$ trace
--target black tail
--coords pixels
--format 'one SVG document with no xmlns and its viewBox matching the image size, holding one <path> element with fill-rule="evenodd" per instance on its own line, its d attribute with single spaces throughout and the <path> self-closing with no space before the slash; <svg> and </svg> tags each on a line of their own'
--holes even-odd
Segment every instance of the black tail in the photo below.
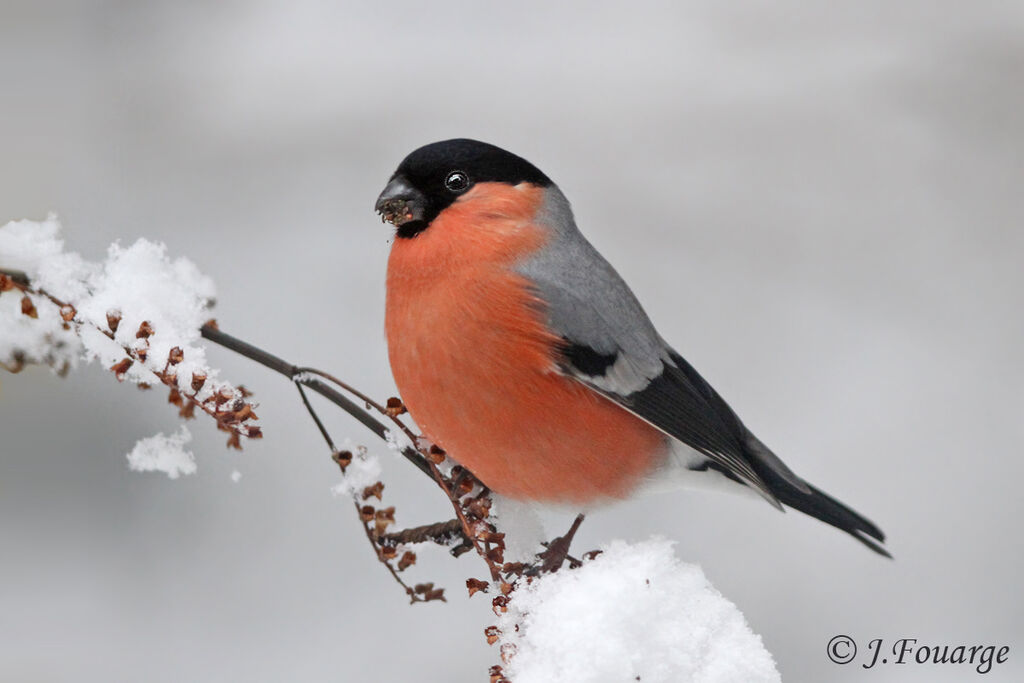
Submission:
<svg viewBox="0 0 1024 683">
<path fill-rule="evenodd" d="M 875 552 L 891 559 L 891 554 L 877 543 L 884 543 L 885 535 L 877 526 L 842 503 L 801 479 L 785 466 L 779 458 L 749 431 L 743 428 L 745 450 L 751 464 L 770 490 L 782 504 L 796 509 L 846 532 Z"/>
<path fill-rule="evenodd" d="M 736 439 L 746 461 L 780 504 L 794 508 L 846 532 L 878 554 L 891 558 L 889 552 L 879 544 L 884 542 L 885 536 L 877 526 L 848 507 L 804 481 L 789 469 L 776 455 L 744 426 L 735 413 L 694 368 L 675 352 L 670 353 L 676 368 L 665 366 L 665 372 L 641 392 L 629 395 L 630 409 L 684 443 L 694 446 L 694 435 L 685 429 L 676 432 L 650 417 L 662 404 L 672 406 L 672 410 L 678 413 L 673 419 L 686 420 L 697 414 L 701 420 L 708 419 L 716 440 L 724 433 Z M 698 467 L 715 469 L 739 483 L 754 487 L 757 483 L 739 475 L 735 468 L 715 458 L 711 458 Z M 678 410 L 680 392 L 690 399 L 697 395 L 704 401 L 682 411 Z M 647 404 L 647 410 L 637 410 L 636 397 L 648 395 L 655 405 Z M 698 433 L 697 444 L 710 444 Z"/>
<path fill-rule="evenodd" d="M 804 482 L 810 493 L 802 492 L 770 470 L 758 472 L 781 502 L 785 505 L 798 510 L 846 532 L 875 552 L 891 559 L 892 555 L 879 544 L 885 541 L 885 534 L 873 523 L 848 507 L 815 487 Z"/>
</svg>

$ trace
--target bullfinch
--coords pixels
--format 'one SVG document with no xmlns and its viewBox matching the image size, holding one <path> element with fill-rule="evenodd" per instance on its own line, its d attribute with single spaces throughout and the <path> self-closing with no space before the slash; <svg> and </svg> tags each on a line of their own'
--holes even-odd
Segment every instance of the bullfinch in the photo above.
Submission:
<svg viewBox="0 0 1024 683">
<path fill-rule="evenodd" d="M 403 159 L 377 200 L 375 209 L 397 229 L 387 264 L 386 329 L 390 365 L 403 402 L 425 435 L 495 492 L 516 500 L 587 505 L 623 498 L 648 484 L 710 484 L 754 491 L 778 509 L 793 507 L 848 533 L 878 553 L 886 555 L 882 530 L 862 516 L 800 478 L 746 427 L 719 394 L 660 336 L 628 285 L 577 229 L 568 200 L 550 178 L 528 161 L 491 144 L 467 139 L 453 139 L 422 146 Z"/>
</svg>

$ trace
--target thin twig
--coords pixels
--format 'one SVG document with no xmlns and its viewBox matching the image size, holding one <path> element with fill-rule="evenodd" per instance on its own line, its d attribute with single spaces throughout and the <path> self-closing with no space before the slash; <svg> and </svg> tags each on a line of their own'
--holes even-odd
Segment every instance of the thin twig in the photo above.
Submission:
<svg viewBox="0 0 1024 683">
<path fill-rule="evenodd" d="M 385 441 L 389 440 L 389 428 L 331 386 L 313 377 L 304 377 L 309 371 L 288 362 L 249 343 L 221 331 L 214 325 L 208 323 L 201 328 L 201 334 L 205 339 L 253 360 L 287 377 L 298 384 L 304 385 L 327 399 L 350 415 Z M 401 449 L 400 453 L 423 473 L 434 478 L 425 457 L 413 448 L 408 446 Z"/>
<path fill-rule="evenodd" d="M 0 268 L 0 273 L 9 277 L 15 282 L 24 286 L 29 286 L 30 282 L 27 274 L 22 271 L 3 268 Z"/>
<path fill-rule="evenodd" d="M 401 578 L 384 551 L 384 547 L 393 548 L 397 545 L 379 543 L 379 535 L 371 529 L 369 521 L 363 516 L 363 510 L 357 500 L 353 499 L 354 507 L 362 525 L 366 536 L 379 562 L 385 566 L 394 579 L 403 589 L 410 599 L 411 603 L 431 601 L 428 595 L 420 595 Z M 292 377 L 298 390 L 303 403 L 331 451 L 332 457 L 338 464 L 344 477 L 345 467 L 339 457 L 339 453 L 325 425 L 308 399 L 299 376 L 294 374 Z M 444 601 L 443 590 L 436 599 Z M 265 354 L 270 359 L 274 358 L 269 354 Z"/>
<path fill-rule="evenodd" d="M 501 578 L 499 570 L 487 555 L 487 549 L 482 546 L 475 528 L 468 520 L 458 497 L 446 482 L 445 478 L 434 463 L 428 461 L 435 480 L 451 501 L 455 510 L 458 519 L 462 526 L 467 538 L 472 542 L 476 551 L 486 562 L 493 581 L 499 581 Z"/>
<path fill-rule="evenodd" d="M 431 542 L 441 545 L 448 545 L 453 538 L 464 536 L 460 520 L 453 519 L 446 521 L 407 529 L 393 533 L 381 534 L 377 539 L 378 543 L 385 545 L 398 545 Z"/>
<path fill-rule="evenodd" d="M 395 569 L 391 564 L 384 556 L 370 527 L 368 522 L 363 521 L 362 524 L 365 534 L 373 549 L 378 559 L 388 570 L 397 583 L 399 583 L 410 598 L 410 603 L 423 602 L 427 602 L 427 600 L 421 597 L 400 577 Z M 358 502 L 353 501 L 358 516 L 362 514 Z M 439 600 L 446 601 L 442 595 Z"/>
<path fill-rule="evenodd" d="M 301 383 L 296 382 L 296 387 L 304 404 L 319 430 L 322 436 L 333 454 L 338 452 L 326 428 L 313 408 L 309 400 Z"/>
<path fill-rule="evenodd" d="M 361 400 L 369 407 L 375 410 L 380 414 L 389 419 L 408 437 L 413 444 L 417 443 L 417 437 L 396 415 L 389 411 L 387 407 L 383 406 L 345 382 L 334 376 L 326 372 L 313 368 L 303 367 L 299 369 L 300 373 L 315 374 L 334 383 L 345 391 L 355 396 Z"/>
</svg>

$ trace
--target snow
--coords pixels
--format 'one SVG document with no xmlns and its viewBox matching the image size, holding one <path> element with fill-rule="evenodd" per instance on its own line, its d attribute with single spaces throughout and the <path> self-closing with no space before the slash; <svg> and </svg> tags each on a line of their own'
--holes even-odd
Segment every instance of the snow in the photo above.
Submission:
<svg viewBox="0 0 1024 683">
<path fill-rule="evenodd" d="M 90 295 L 75 302 L 79 317 L 101 329 L 107 329 L 107 312 L 116 311 L 121 319 L 113 342 L 125 347 L 137 343 L 136 333 L 143 322 L 148 321 L 155 332 L 148 340 L 149 351 L 145 369 L 137 363 L 129 369 L 127 379 L 152 383 L 157 381 L 151 372 L 162 370 L 172 348 L 176 346 L 184 350 L 184 360 L 176 369 L 179 387 L 188 391 L 193 372 L 204 374 L 209 378 L 214 375 L 206 362 L 204 349 L 196 343 L 200 337 L 199 329 L 210 316 L 208 303 L 215 294 L 212 280 L 201 274 L 193 263 L 185 258 L 169 259 L 164 245 L 140 239 L 126 249 L 115 243 L 109 247 L 107 258 L 101 271 L 88 280 Z M 109 339 L 102 335 L 107 341 L 84 339 L 87 353 L 106 361 L 109 357 Z M 46 282 L 46 269 L 42 269 L 40 281 Z"/>
<path fill-rule="evenodd" d="M 140 238 L 128 247 L 112 244 L 103 263 L 92 263 L 65 249 L 59 221 L 52 214 L 45 221 L 14 220 L 0 227 L 0 266 L 26 271 L 34 287 L 76 307 L 74 325 L 78 327 L 77 339 L 74 331 L 64 331 L 54 305 L 43 296 L 31 297 L 40 313 L 37 319 L 19 315 L 20 292 L 4 293 L 0 317 L 3 332 L 0 339 L 0 361 L 10 362 L 17 350 L 38 363 L 55 353 L 59 342 L 61 358 L 82 357 L 109 367 L 126 357 L 125 348 L 149 350 L 145 362 L 134 362 L 123 377 L 127 380 L 152 384 L 160 382 L 153 373 L 164 370 L 171 348 L 182 348 L 185 359 L 175 367 L 179 389 L 190 393 L 193 372 L 208 377 L 197 398 L 201 401 L 223 388 L 236 397 L 241 394 L 217 378 L 218 372 L 207 365 L 204 347 L 199 344 L 201 326 L 210 316 L 210 306 L 215 294 L 214 283 L 186 258 L 170 259 L 165 245 Z M 154 331 L 146 340 L 138 337 L 141 323 L 148 322 Z M 112 340 L 108 335 L 110 314 L 120 319 Z"/>
<path fill-rule="evenodd" d="M 342 447 L 342 451 L 349 451 L 352 455 L 351 461 L 344 470 L 341 482 L 331 487 L 332 494 L 339 496 L 359 496 L 366 487 L 371 486 L 380 480 L 382 470 L 379 458 L 370 454 L 365 446 L 353 446 L 350 440 L 346 440 Z"/>
<path fill-rule="evenodd" d="M 654 539 L 635 544 L 616 540 L 605 547 L 603 553 L 577 570 L 563 570 L 517 586 L 507 610 L 498 620 L 503 651 L 512 655 L 504 672 L 514 683 L 544 683 L 569 680 L 579 683 L 639 681 L 646 683 L 689 681 L 696 683 L 755 683 L 781 680 L 772 658 L 757 635 L 751 631 L 739 610 L 712 587 L 699 567 L 677 561 L 670 541 Z"/>
<path fill-rule="evenodd" d="M 491 496 L 492 502 L 490 521 L 495 524 L 497 530 L 505 534 L 505 546 L 504 558 L 506 562 L 520 562 L 529 563 L 533 561 L 537 553 L 543 551 L 541 543 L 553 537 L 543 521 L 537 504 L 508 498 L 492 492 Z M 569 528 L 569 521 L 559 528 L 562 533 Z"/>
<path fill-rule="evenodd" d="M 230 478 L 233 483 L 239 483 L 242 478 L 242 473 L 238 470 L 233 470 L 230 475 Z"/>
<path fill-rule="evenodd" d="M 14 366 L 16 357 L 21 356 L 26 362 L 45 364 L 57 369 L 65 365 L 73 368 L 81 353 L 83 347 L 72 330 L 64 330 L 57 307 L 47 299 L 33 299 L 39 318 L 31 318 L 21 313 L 21 294 L 17 290 L 0 294 L 0 362 Z M 82 274 L 84 266 L 73 258 L 62 257 L 63 243 L 58 236 L 60 227 L 52 214 L 44 222 L 14 221 L 0 227 L 0 266 L 30 272 L 37 271 L 44 261 L 52 261 L 62 269 Z"/>
<path fill-rule="evenodd" d="M 60 235 L 61 226 L 56 216 L 52 213 L 43 221 L 20 220 L 10 222 L 0 228 L 0 262 L 4 267 L 24 270 L 35 284 L 60 299 L 69 300 L 81 298 L 87 294 L 85 283 L 96 274 L 98 267 L 85 261 L 77 254 L 65 251 L 64 242 Z"/>
<path fill-rule="evenodd" d="M 215 292 L 214 283 L 186 258 L 170 258 L 165 245 L 140 238 L 127 247 L 112 243 L 103 262 L 91 262 L 66 249 L 58 219 L 52 214 L 42 221 L 19 220 L 0 226 L 0 267 L 25 271 L 33 288 L 73 307 L 65 310 L 69 322 L 62 319 L 60 307 L 42 294 L 29 294 L 38 316 L 23 315 L 21 307 L 24 294 L 16 289 L 0 294 L 0 363 L 15 369 L 21 360 L 48 365 L 55 370 L 73 367 L 80 358 L 107 368 L 131 361 L 119 378 L 139 383 L 161 384 L 159 373 L 183 393 L 201 403 L 219 393 L 218 405 L 241 398 L 240 391 L 218 378 L 218 371 L 208 366 L 199 328 L 208 320 Z M 193 459 L 180 448 L 191 438 L 186 430 L 170 437 L 156 436 L 139 442 L 128 459 L 133 470 L 164 470 L 173 478 L 196 471 Z M 182 352 L 175 363 L 169 363 L 171 351 L 176 348 Z M 250 424 L 242 423 L 239 430 L 244 434 Z"/>
<path fill-rule="evenodd" d="M 182 425 L 177 433 L 167 436 L 162 433 L 139 440 L 133 449 L 127 456 L 129 467 L 132 471 L 143 472 L 165 472 L 170 479 L 177 479 L 181 474 L 188 475 L 196 473 L 197 467 L 192 452 L 184 449 L 185 444 L 191 442 L 192 436 L 186 426 Z"/>
<path fill-rule="evenodd" d="M 39 318 L 33 319 L 21 313 L 21 293 L 13 291 L 0 294 L 0 362 L 13 367 L 20 356 L 24 362 L 48 365 L 57 371 L 66 365 L 70 368 L 74 367 L 82 353 L 81 342 L 72 330 L 64 330 L 58 308 L 47 299 L 33 300 Z"/>
</svg>

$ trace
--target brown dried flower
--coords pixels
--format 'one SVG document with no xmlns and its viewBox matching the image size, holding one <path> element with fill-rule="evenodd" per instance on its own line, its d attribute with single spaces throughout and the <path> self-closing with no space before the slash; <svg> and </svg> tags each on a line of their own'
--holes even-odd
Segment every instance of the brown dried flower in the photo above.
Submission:
<svg viewBox="0 0 1024 683">
<path fill-rule="evenodd" d="M 21 301 L 21 313 L 29 317 L 36 319 L 38 318 L 38 313 L 32 300 L 28 295 L 24 295 Z"/>
</svg>

